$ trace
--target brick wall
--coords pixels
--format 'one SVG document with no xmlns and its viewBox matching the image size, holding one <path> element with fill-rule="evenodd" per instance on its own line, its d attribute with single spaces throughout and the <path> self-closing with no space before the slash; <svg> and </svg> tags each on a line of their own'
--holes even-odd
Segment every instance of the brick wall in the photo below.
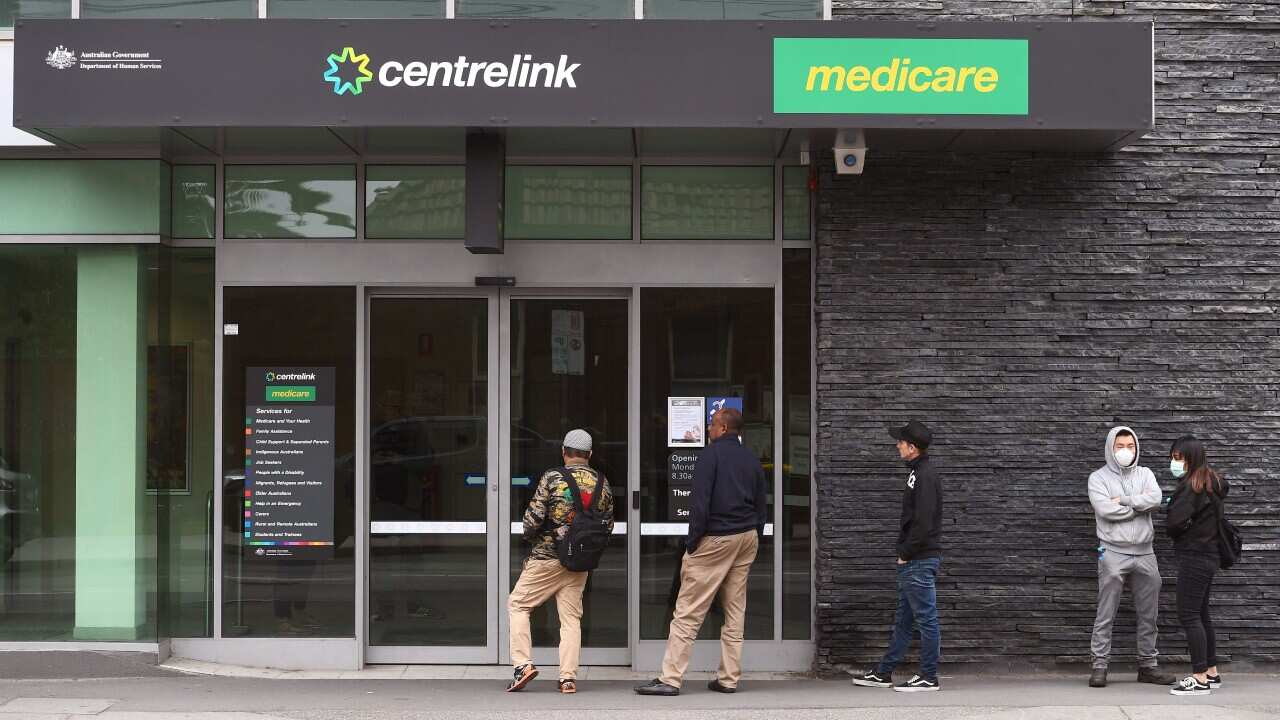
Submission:
<svg viewBox="0 0 1280 720">
<path fill-rule="evenodd" d="M 1087 661 L 1096 590 L 1093 521 L 1085 491 L 1088 473 L 1100 465 L 1106 429 L 1116 420 L 1135 426 L 1142 440 L 1143 460 L 1171 491 L 1167 452 L 1173 438 L 1188 431 L 1209 440 L 1210 460 L 1234 482 L 1231 509 L 1252 544 L 1270 544 L 1218 579 L 1214 592 L 1220 653 L 1234 661 L 1280 661 L 1280 39 L 1280 3 L 1124 2 L 836 2 L 836 19 L 1155 20 L 1157 129 L 1137 144 L 1108 156 L 890 154 L 872 149 L 864 176 L 836 178 L 822 157 L 817 238 L 818 445 L 817 670 L 828 672 L 866 665 L 883 651 L 893 610 L 893 542 L 904 472 L 884 428 L 914 416 L 932 424 L 947 494 L 946 558 L 939 584 L 945 663 L 1049 664 Z M 1186 645 L 1174 614 L 1174 562 L 1161 519 L 1158 548 L 1164 576 L 1160 644 L 1166 663 L 1186 658 Z M 1133 617 L 1127 597 L 1118 622 L 1113 662 L 1133 661 Z"/>
</svg>

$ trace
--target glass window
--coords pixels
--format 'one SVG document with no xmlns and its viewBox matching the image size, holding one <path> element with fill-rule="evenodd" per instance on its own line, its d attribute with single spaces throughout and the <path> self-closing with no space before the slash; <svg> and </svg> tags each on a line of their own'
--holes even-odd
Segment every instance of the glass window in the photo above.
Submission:
<svg viewBox="0 0 1280 720">
<path fill-rule="evenodd" d="M 773 238 L 773 167 L 701 167 L 647 166 L 642 169 L 642 218 L 643 238 L 647 240 L 744 240 Z"/>
<path fill-rule="evenodd" d="M 774 458 L 774 294 L 770 288 L 645 288 L 641 290 L 641 440 L 640 639 L 666 639 L 675 603 L 687 529 L 687 502 L 680 493 L 688 483 L 680 476 L 699 450 L 668 447 L 667 397 L 731 398 L 741 403 L 744 418 L 743 441 L 759 458 L 772 482 Z M 768 526 L 748 579 L 745 639 L 773 639 L 773 543 L 772 524 Z M 723 622 L 723 611 L 714 606 L 700 630 L 699 639 L 715 639 Z"/>
<path fill-rule="evenodd" d="M 156 272 L 158 248 L 126 245 L 38 246 L 0 245 L 0 354 L 0 608 L 0 638 L 7 640 L 143 640 L 156 638 L 156 610 L 150 596 L 156 585 L 156 497 L 147 493 L 147 404 L 142 401 L 148 375 L 148 314 L 154 311 L 150 274 Z"/>
<path fill-rule="evenodd" d="M 147 492 L 158 496 L 158 594 L 162 637 L 199 637 L 211 634 L 214 604 L 212 596 L 214 453 L 214 251 L 210 248 L 163 248 L 148 277 L 158 301 L 151 311 L 148 351 L 147 413 Z"/>
<path fill-rule="evenodd" d="M 572 18 L 625 19 L 634 17 L 634 3 L 630 0 L 457 0 L 456 17 L 503 18 Z"/>
<path fill-rule="evenodd" d="M 171 237 L 179 239 L 213 239 L 215 235 L 215 166 L 173 166 L 172 171 L 172 188 Z"/>
<path fill-rule="evenodd" d="M 238 324 L 238 334 L 223 338 L 223 539 L 223 630 L 229 636 L 280 637 L 352 637 L 354 627 L 355 379 L 356 292 L 350 287 L 229 287 L 224 290 L 224 322 Z"/>
<path fill-rule="evenodd" d="M 810 194 L 808 184 L 808 168 L 799 166 L 783 167 L 783 235 L 785 240 L 810 240 Z"/>
<path fill-rule="evenodd" d="M 257 3 L 253 0 L 81 0 L 81 18 L 257 18 Z"/>
<path fill-rule="evenodd" d="M 811 394 L 812 326 L 811 315 L 812 277 L 811 272 L 812 250 L 806 249 L 784 249 L 783 262 L 783 510 L 781 541 L 783 562 L 783 639 L 810 639 L 812 606 L 811 585 L 811 497 L 812 399 Z"/>
<path fill-rule="evenodd" d="M 289 18 L 441 18 L 445 16 L 443 0 L 269 0 L 267 10 L 268 17 Z"/>
<path fill-rule="evenodd" d="M 0 160 L 0 234 L 99 234 L 103 235 L 160 234 L 169 224 L 166 217 L 169 180 L 166 164 L 155 160 Z"/>
<path fill-rule="evenodd" d="M 366 167 L 365 214 L 366 237 L 370 239 L 394 239 L 463 238 L 465 229 L 465 168 L 461 166 L 370 166 Z"/>
<path fill-rule="evenodd" d="M 229 165 L 225 167 L 224 218 L 224 237 L 230 239 L 339 238 L 352 240 L 355 236 L 355 214 L 356 206 L 355 167 L 351 165 Z"/>
<path fill-rule="evenodd" d="M 822 0 L 645 0 L 643 16 L 647 19 L 706 19 L 711 20 L 734 19 L 800 20 L 807 19 L 822 19 Z"/>
<path fill-rule="evenodd" d="M 510 450 L 511 484 L 510 523 L 518 528 L 543 472 L 562 465 L 560 443 L 569 429 L 585 428 L 594 440 L 590 464 L 606 478 L 614 498 L 615 532 L 598 568 L 591 573 L 583 596 L 582 639 L 584 647 L 626 647 L 628 642 L 627 590 L 627 537 L 624 531 L 627 513 L 628 423 L 628 302 L 624 299 L 564 300 L 514 299 L 511 307 Z M 557 612 L 553 601 L 533 611 L 530 621 L 535 646 L 555 646 L 559 639 Z M 508 587 L 515 586 L 530 548 L 519 532 L 512 532 Z"/>
<path fill-rule="evenodd" d="M 12 28 L 17 18 L 69 18 L 71 14 L 71 0 L 0 0 L 0 28 Z"/>
<path fill-rule="evenodd" d="M 603 167 L 507 166 L 505 181 L 505 236 L 510 239 L 630 239 L 632 224 L 632 191 L 630 167 Z"/>
</svg>

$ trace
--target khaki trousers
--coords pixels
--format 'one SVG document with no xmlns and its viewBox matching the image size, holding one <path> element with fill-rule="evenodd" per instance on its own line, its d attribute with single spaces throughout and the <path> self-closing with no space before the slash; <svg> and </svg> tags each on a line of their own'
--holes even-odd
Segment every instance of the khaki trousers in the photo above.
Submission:
<svg viewBox="0 0 1280 720">
<path fill-rule="evenodd" d="M 735 535 L 703 537 L 694 553 L 684 554 L 681 575 L 681 586 L 670 628 L 660 679 L 664 683 L 679 688 L 688 665 L 694 642 L 713 600 L 718 594 L 726 620 L 721 630 L 722 655 L 717 680 L 725 687 L 736 688 L 741 675 L 741 654 L 744 631 L 748 572 L 757 555 L 758 539 L 755 529 Z"/>
<path fill-rule="evenodd" d="M 517 583 L 509 595 L 508 606 L 510 622 L 510 650 L 513 666 L 518 667 L 532 662 L 532 644 L 530 624 L 530 613 L 554 596 L 560 623 L 560 641 L 559 645 L 560 679 L 576 679 L 579 663 L 581 643 L 582 596 L 589 572 L 572 572 L 563 567 L 558 560 L 531 558 L 526 561 Z"/>
</svg>

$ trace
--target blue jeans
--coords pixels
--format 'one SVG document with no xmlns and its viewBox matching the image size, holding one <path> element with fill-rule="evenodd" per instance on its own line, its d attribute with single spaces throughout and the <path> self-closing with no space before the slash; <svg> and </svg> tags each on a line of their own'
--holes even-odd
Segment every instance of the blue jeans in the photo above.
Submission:
<svg viewBox="0 0 1280 720">
<path fill-rule="evenodd" d="M 897 567 L 897 589 L 898 597 L 894 628 L 890 644 L 877 669 L 882 674 L 891 673 L 902 661 L 911 644 L 914 632 L 918 630 L 921 640 L 920 675 L 928 679 L 936 679 L 941 646 L 941 638 L 936 599 L 936 580 L 941 560 L 937 557 L 910 561 Z"/>
</svg>

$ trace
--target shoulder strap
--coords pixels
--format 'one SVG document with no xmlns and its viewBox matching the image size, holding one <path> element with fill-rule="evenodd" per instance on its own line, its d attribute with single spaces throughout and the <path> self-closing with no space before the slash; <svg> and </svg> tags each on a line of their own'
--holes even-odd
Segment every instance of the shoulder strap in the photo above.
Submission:
<svg viewBox="0 0 1280 720">
<path fill-rule="evenodd" d="M 578 486 L 572 470 L 566 466 L 561 468 L 559 471 L 570 489 L 573 500 L 575 511 L 580 512 L 584 511 L 580 488 Z"/>
</svg>

